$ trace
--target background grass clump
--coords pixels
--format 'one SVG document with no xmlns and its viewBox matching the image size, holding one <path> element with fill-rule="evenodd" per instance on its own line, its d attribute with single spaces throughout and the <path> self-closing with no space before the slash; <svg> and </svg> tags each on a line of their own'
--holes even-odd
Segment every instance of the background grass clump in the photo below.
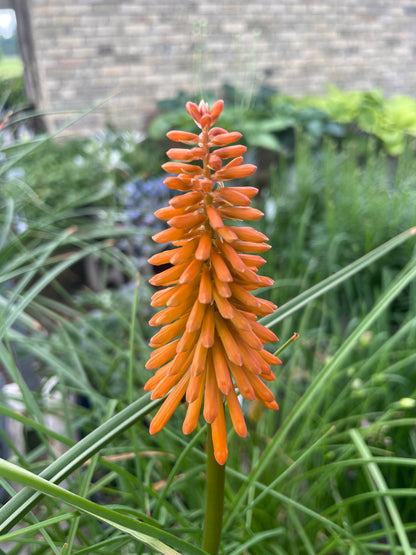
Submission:
<svg viewBox="0 0 416 555">
<path fill-rule="evenodd" d="M 255 202 L 265 215 L 256 226 L 271 238 L 265 270 L 276 282 L 266 293 L 281 307 L 264 320 L 284 342 L 296 331 L 301 335 L 283 354 L 274 388 L 281 409 L 276 414 L 255 404 L 243 404 L 249 430 L 248 440 L 241 440 L 230 430 L 224 529 L 221 554 L 278 555 L 416 553 L 415 495 L 416 426 L 416 268 L 414 232 L 408 230 L 416 225 L 415 146 L 410 135 L 403 136 L 404 148 L 392 154 L 380 137 L 358 127 L 356 121 L 340 122 L 318 102 L 302 103 L 264 89 L 251 101 L 232 88 L 224 89 L 231 107 L 224 112 L 224 126 L 243 131 L 249 148 L 247 156 L 260 167 L 251 182 L 261 190 Z M 48 479 L 52 489 L 43 491 L 45 484 L 1 466 L 0 540 L 10 546 L 9 553 L 172 553 L 198 553 L 205 483 L 204 426 L 187 438 L 180 433 L 185 407 L 180 408 L 162 432 L 150 437 L 147 426 L 156 406 L 142 390 L 146 382 L 151 288 L 146 282 L 153 270 L 144 260 L 157 249 L 150 237 L 161 225 L 151 214 L 173 194 L 161 185 L 160 165 L 165 161 L 165 129 L 187 127 L 175 105 L 180 98 L 163 104 L 146 137 L 112 130 L 90 139 L 58 141 L 42 136 L 12 144 L 3 142 L 0 157 L 0 361 L 1 367 L 0 430 L 2 457 Z M 16 483 L 28 479 L 33 487 L 15 494 Z M 70 497 L 54 486 L 64 480 Z M 9 432 L 18 429 L 19 442 Z"/>
</svg>

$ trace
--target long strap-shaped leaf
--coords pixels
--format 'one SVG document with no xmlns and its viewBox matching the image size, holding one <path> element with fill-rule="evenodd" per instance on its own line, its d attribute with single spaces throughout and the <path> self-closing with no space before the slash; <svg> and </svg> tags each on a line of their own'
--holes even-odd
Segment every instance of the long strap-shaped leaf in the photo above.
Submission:
<svg viewBox="0 0 416 555">
<path fill-rule="evenodd" d="M 350 436 L 359 453 L 368 464 L 363 468 L 373 491 L 377 491 L 381 493 L 382 497 L 375 500 L 378 506 L 382 520 L 387 520 L 384 530 L 390 530 L 391 528 L 384 510 L 385 506 L 393 524 L 393 529 L 399 540 L 403 553 L 410 554 L 413 552 L 409 542 L 402 519 L 393 498 L 389 493 L 389 489 L 380 468 L 374 460 L 368 447 L 358 430 L 352 429 L 350 432 Z M 392 541 L 390 547 L 394 550 L 394 544 Z"/>
<path fill-rule="evenodd" d="M 77 443 L 40 473 L 41 477 L 53 483 L 59 483 L 90 458 L 115 437 L 131 426 L 158 405 L 160 401 L 149 402 L 151 395 L 147 394 L 128 406 L 119 413 L 108 420 Z M 16 524 L 38 503 L 42 496 L 40 492 L 34 493 L 30 488 L 25 488 L 19 492 L 0 509 L 0 534 L 8 531 Z"/>
<path fill-rule="evenodd" d="M 274 313 L 262 318 L 260 322 L 267 327 L 271 327 L 298 310 L 314 299 L 324 294 L 374 262 L 413 236 L 416 236 L 416 226 L 405 231 L 356 260 L 340 270 L 292 299 L 277 309 Z"/>
<path fill-rule="evenodd" d="M 234 497 L 233 508 L 224 524 L 224 530 L 227 530 L 237 516 L 241 519 L 241 507 L 249 489 L 275 455 L 276 449 L 288 433 L 291 427 L 303 414 L 322 386 L 334 373 L 338 369 L 357 342 L 364 331 L 368 330 L 372 324 L 393 300 L 412 280 L 416 279 L 416 260 L 412 259 L 409 263 L 383 293 L 372 309 L 345 341 L 328 364 L 325 365 L 285 420 L 279 430 L 264 450 L 261 459 L 248 475 L 246 483 Z"/>
<path fill-rule="evenodd" d="M 109 525 L 129 535 L 165 555 L 179 555 L 184 552 L 201 555 L 203 551 L 177 538 L 173 535 L 157 527 L 139 521 L 131 517 L 95 503 L 50 482 L 10 462 L 0 459 L 0 474 L 7 479 L 27 486 L 64 503 Z M 182 550 L 179 552 L 165 544 L 165 540 Z"/>
</svg>

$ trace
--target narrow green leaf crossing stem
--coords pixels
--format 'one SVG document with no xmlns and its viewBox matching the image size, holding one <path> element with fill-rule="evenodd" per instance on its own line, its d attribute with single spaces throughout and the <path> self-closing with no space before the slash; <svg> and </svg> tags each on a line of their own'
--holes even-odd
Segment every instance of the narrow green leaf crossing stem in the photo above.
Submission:
<svg viewBox="0 0 416 555">
<path fill-rule="evenodd" d="M 212 437 L 211 425 L 208 425 L 207 456 L 206 507 L 202 548 L 211 555 L 217 555 L 219 548 L 221 538 L 223 514 L 224 502 L 225 466 L 218 463 L 215 458 Z"/>
</svg>

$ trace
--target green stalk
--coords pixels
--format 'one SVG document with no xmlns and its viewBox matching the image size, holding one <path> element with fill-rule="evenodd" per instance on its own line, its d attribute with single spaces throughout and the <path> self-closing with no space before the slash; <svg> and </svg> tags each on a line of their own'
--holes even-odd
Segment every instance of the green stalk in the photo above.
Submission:
<svg viewBox="0 0 416 555">
<path fill-rule="evenodd" d="M 221 465 L 215 460 L 211 426 L 212 425 L 208 425 L 207 452 L 207 486 L 206 507 L 203 540 L 202 548 L 211 555 L 217 555 L 219 548 L 221 537 L 223 516 L 224 500 L 225 468 L 225 464 Z"/>
</svg>

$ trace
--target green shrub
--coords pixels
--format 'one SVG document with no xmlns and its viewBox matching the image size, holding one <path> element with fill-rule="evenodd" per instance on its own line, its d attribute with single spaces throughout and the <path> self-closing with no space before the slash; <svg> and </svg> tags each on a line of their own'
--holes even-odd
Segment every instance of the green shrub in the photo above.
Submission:
<svg viewBox="0 0 416 555">
<path fill-rule="evenodd" d="M 373 135 L 380 139 L 388 153 L 395 156 L 405 151 L 407 136 L 416 137 L 416 102 L 413 98 L 405 96 L 394 96 L 387 100 L 381 91 L 363 92 L 359 91 L 347 92 L 342 91 L 332 85 L 326 97 L 307 97 L 299 101 L 299 106 L 313 106 L 325 112 L 333 121 L 345 124 L 354 124 L 361 130 Z"/>
<path fill-rule="evenodd" d="M 17 75 L 17 76 L 6 78 L 0 78 L 0 88 L 1 92 L 0 103 L 4 110 L 14 110 L 17 108 L 21 108 L 27 104 L 27 100 L 24 85 L 23 75 Z"/>
</svg>

